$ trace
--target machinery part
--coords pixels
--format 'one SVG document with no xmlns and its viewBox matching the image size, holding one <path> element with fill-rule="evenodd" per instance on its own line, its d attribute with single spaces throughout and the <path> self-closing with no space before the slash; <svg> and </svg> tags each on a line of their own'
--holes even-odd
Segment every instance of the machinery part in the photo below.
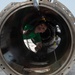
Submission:
<svg viewBox="0 0 75 75">
<path fill-rule="evenodd" d="M 47 21 L 49 29 L 50 29 L 50 25 L 55 28 L 56 31 L 54 33 L 60 37 L 61 39 L 60 43 L 54 51 L 55 52 L 47 52 L 48 51 L 46 47 L 42 48 L 44 49 L 37 53 L 36 54 L 31 51 L 30 51 L 26 48 L 22 38 L 22 31 L 21 31 L 23 27 L 22 25 L 23 21 L 24 18 L 25 24 L 35 21 L 31 24 L 35 24 L 39 19 L 38 15 L 39 16 L 37 9 L 35 9 L 33 4 L 34 4 L 32 0 L 28 0 L 27 2 L 16 3 L 12 3 L 7 6 L 0 14 L 0 66 L 2 70 L 4 70 L 7 75 L 64 75 L 68 72 L 75 61 L 75 50 L 74 52 L 75 46 L 75 38 L 74 40 L 75 34 L 75 29 L 74 24 L 75 26 L 75 20 L 73 16 L 69 10 L 62 4 L 56 0 L 40 0 L 39 3 L 39 8 L 40 8 L 39 12 L 44 15 Z M 50 39 L 46 39 L 45 38 L 48 38 L 43 36 L 49 36 L 48 34 L 53 31 L 52 29 L 49 33 L 48 29 L 44 34 L 40 34 L 42 35 L 40 36 L 45 39 L 43 43 L 47 45 L 44 46 L 49 46 L 49 44 L 51 41 Z M 36 18 L 37 20 L 34 19 Z M 54 36 L 53 34 L 52 36 Z M 45 50 L 46 52 L 44 52 Z M 55 53 L 55 57 L 54 55 Z M 27 55 L 27 59 L 26 57 Z"/>
<path fill-rule="evenodd" d="M 38 11 L 39 9 L 39 0 L 33 0 L 34 6 L 35 7 L 36 7 Z"/>
</svg>

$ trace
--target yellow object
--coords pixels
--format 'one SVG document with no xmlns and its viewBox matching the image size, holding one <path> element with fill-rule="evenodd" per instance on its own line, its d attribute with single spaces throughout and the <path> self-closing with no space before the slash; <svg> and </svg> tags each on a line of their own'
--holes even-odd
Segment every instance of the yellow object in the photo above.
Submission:
<svg viewBox="0 0 75 75">
<path fill-rule="evenodd" d="M 46 20 L 43 16 L 42 19 L 43 20 L 46 22 Z"/>
</svg>

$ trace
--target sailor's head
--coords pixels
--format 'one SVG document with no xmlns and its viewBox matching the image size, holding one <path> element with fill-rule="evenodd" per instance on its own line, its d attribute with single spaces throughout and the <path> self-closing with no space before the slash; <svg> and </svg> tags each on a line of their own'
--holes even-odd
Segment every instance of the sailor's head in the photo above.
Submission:
<svg viewBox="0 0 75 75">
<path fill-rule="evenodd" d="M 46 31 L 47 27 L 45 23 L 40 23 L 36 26 L 35 31 L 37 33 L 44 33 Z"/>
</svg>

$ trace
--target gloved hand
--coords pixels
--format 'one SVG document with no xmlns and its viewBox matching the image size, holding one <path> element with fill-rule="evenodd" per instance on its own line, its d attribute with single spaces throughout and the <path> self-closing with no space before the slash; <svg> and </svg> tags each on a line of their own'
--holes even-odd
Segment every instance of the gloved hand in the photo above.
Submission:
<svg viewBox="0 0 75 75">
<path fill-rule="evenodd" d="M 42 47 L 42 42 L 40 42 L 36 44 L 37 46 L 35 48 L 36 51 L 40 50 Z"/>
</svg>

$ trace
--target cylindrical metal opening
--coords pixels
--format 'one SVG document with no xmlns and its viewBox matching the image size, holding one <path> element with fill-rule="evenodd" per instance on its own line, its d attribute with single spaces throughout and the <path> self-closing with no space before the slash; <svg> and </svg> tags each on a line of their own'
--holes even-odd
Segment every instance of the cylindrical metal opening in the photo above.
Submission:
<svg viewBox="0 0 75 75">
<path fill-rule="evenodd" d="M 68 22 L 66 18 L 66 21 L 65 20 L 60 14 L 53 9 L 45 5 L 45 6 L 40 5 L 39 8 L 41 10 L 37 10 L 34 6 L 29 5 L 31 6 L 27 6 L 23 8 L 21 8 L 13 13 L 14 14 L 10 15 L 3 25 L 1 31 L 1 50 L 2 54 L 9 65 L 14 69 L 20 73 L 23 74 L 23 73 L 26 74 L 30 75 L 31 74 L 35 74 L 37 73 L 38 75 L 41 74 L 47 75 L 52 73 L 56 71 L 61 68 L 66 61 L 68 57 L 72 50 L 71 51 L 72 47 L 72 39 L 73 41 L 72 36 L 73 38 L 72 32 L 73 34 L 72 29 L 73 29 L 70 25 L 69 27 L 69 23 L 66 23 Z M 47 27 L 48 27 L 46 31 L 45 32 L 40 34 L 42 39 L 43 46 L 41 50 L 36 53 L 35 53 L 31 50 L 28 49 L 24 41 L 23 36 L 23 27 L 27 24 L 29 24 L 33 26 L 35 25 L 40 21 L 42 16 L 46 17 L 45 18 Z M 11 14 L 13 12 L 12 10 Z M 32 42 L 35 44 L 33 41 Z M 17 68 L 20 67 L 22 68 Z M 29 44 L 28 42 L 27 44 Z"/>
</svg>

